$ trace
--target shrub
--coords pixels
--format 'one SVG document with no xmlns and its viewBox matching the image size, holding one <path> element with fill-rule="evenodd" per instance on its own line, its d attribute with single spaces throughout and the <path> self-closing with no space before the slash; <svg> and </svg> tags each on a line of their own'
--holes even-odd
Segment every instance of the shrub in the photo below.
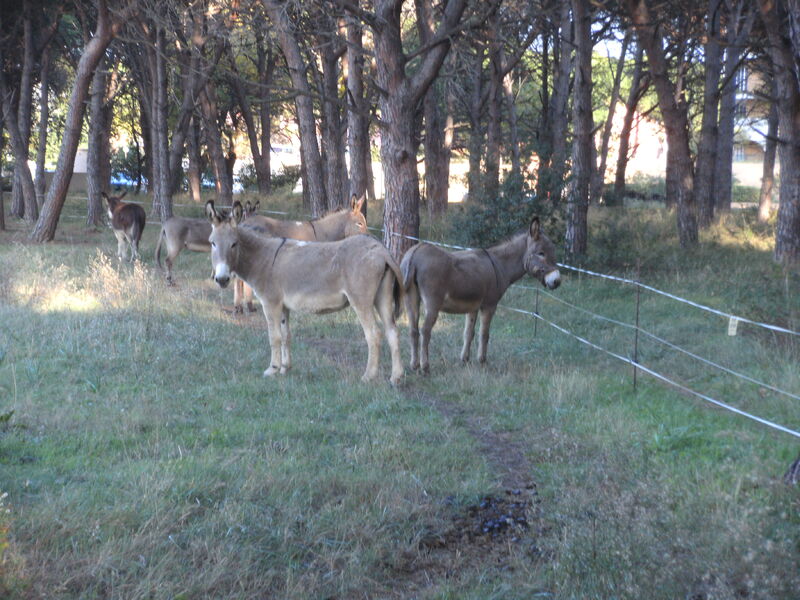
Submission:
<svg viewBox="0 0 800 600">
<path fill-rule="evenodd" d="M 277 190 L 281 188 L 288 187 L 294 188 L 301 175 L 301 170 L 300 166 L 288 166 L 279 174 L 272 176 L 271 180 L 272 188 Z"/>
<path fill-rule="evenodd" d="M 453 212 L 451 220 L 451 238 L 463 245 L 485 247 L 496 243 L 527 227 L 534 215 L 538 215 L 547 234 L 554 241 L 563 238 L 563 217 L 561 209 L 541 200 L 525 183 L 514 177 L 508 177 L 502 184 L 500 194 L 495 198 L 481 198 L 469 201 Z"/>
</svg>

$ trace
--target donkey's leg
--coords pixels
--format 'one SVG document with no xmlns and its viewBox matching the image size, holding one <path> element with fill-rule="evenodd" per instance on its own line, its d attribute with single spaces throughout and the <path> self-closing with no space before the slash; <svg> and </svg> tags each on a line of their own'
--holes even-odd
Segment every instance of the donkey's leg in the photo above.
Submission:
<svg viewBox="0 0 800 600">
<path fill-rule="evenodd" d="M 246 305 L 249 312 L 255 312 L 256 310 L 253 300 L 253 289 L 247 284 L 243 281 L 243 301 Z"/>
<path fill-rule="evenodd" d="M 132 255 L 131 258 L 131 262 L 135 262 L 139 257 L 139 251 L 138 249 L 139 239 L 132 235 L 130 238 L 130 243 Z"/>
<path fill-rule="evenodd" d="M 413 282 L 405 295 L 405 306 L 408 317 L 410 329 L 411 352 L 410 367 L 413 370 L 418 370 L 420 366 L 419 355 L 419 341 L 420 337 L 419 332 L 420 302 L 419 288 Z"/>
<path fill-rule="evenodd" d="M 127 253 L 127 241 L 124 232 L 115 229 L 114 232 L 117 239 L 118 244 L 117 251 L 117 255 L 118 259 L 122 261 L 126 259 Z"/>
<path fill-rule="evenodd" d="M 393 296 L 394 277 L 387 272 L 381 285 L 375 304 L 379 314 L 390 349 L 392 365 L 392 370 L 390 381 L 393 385 L 398 384 L 404 375 L 404 371 L 400 351 L 399 335 L 394 315 Z"/>
<path fill-rule="evenodd" d="M 284 307 L 280 322 L 281 328 L 281 333 L 283 342 L 281 348 L 281 364 L 280 373 L 285 374 L 291 367 L 291 349 L 290 351 L 291 335 L 289 321 L 290 313 L 289 309 Z M 245 290 L 250 289 L 252 295 L 252 288 L 251 288 L 245 284 Z"/>
<path fill-rule="evenodd" d="M 461 355 L 461 361 L 465 363 L 469 361 L 470 357 L 471 346 L 474 336 L 475 324 L 477 319 L 478 311 L 476 311 L 466 314 L 465 319 L 465 324 L 463 336 L 463 345 Z"/>
<path fill-rule="evenodd" d="M 429 373 L 429 345 L 432 329 L 438 317 L 440 305 L 433 307 L 432 303 L 425 302 L 425 308 L 426 314 L 423 323 L 421 334 L 421 364 L 422 372 L 426 374 Z"/>
<path fill-rule="evenodd" d="M 270 362 L 269 366 L 263 373 L 264 377 L 272 376 L 281 371 L 282 340 L 281 327 L 281 321 L 283 308 L 279 303 L 274 306 L 263 305 L 263 309 L 268 325 L 268 332 L 270 347 Z"/>
<path fill-rule="evenodd" d="M 480 310 L 480 327 L 479 350 L 478 358 L 480 363 L 486 363 L 487 350 L 489 338 L 490 325 L 497 306 L 493 306 Z"/>
<path fill-rule="evenodd" d="M 377 325 L 372 303 L 353 303 L 353 299 L 348 298 L 352 305 L 363 328 L 368 348 L 368 357 L 366 369 L 361 379 L 365 382 L 374 379 L 378 374 L 379 358 L 380 354 L 381 332 Z"/>
<path fill-rule="evenodd" d="M 243 289 L 243 281 L 237 277 L 234 281 L 234 313 L 239 314 L 243 313 L 242 301 Z"/>
</svg>

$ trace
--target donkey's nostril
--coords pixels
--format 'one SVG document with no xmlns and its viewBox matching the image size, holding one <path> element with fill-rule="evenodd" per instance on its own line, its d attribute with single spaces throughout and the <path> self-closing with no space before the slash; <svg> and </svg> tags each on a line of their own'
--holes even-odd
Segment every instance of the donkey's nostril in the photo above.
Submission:
<svg viewBox="0 0 800 600">
<path fill-rule="evenodd" d="M 224 287 L 223 288 L 227 286 L 230 280 L 231 279 L 227 276 L 216 276 L 215 279 L 216 283 L 222 287 Z"/>
</svg>

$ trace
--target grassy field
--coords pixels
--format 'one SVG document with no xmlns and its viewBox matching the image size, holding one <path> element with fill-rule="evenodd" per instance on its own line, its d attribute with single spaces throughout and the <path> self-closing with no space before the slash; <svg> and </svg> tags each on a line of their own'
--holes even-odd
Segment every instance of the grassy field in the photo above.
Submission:
<svg viewBox="0 0 800 600">
<path fill-rule="evenodd" d="M 158 225 L 145 229 L 142 264 L 118 264 L 112 232 L 85 230 L 80 198 L 68 203 L 55 243 L 31 245 L 18 221 L 0 235 L 0 496 L 0 587 L 0 598 L 164 599 L 547 598 L 797 598 L 800 582 L 800 495 L 780 479 L 800 449 L 800 440 L 719 409 L 640 374 L 634 390 L 630 367 L 576 341 L 531 317 L 500 308 L 494 321 L 487 366 L 459 364 L 462 318 L 442 314 L 431 339 L 431 376 L 408 374 L 400 387 L 359 382 L 367 356 L 362 333 L 353 312 L 293 317 L 293 369 L 287 377 L 263 380 L 269 352 L 263 315 L 231 315 L 232 297 L 212 284 L 209 255 L 183 252 L 174 268 L 178 286 L 169 289 L 152 262 Z M 700 249 L 682 253 L 676 246 L 673 215 L 645 206 L 593 212 L 588 267 L 631 277 L 639 270 L 643 282 L 728 312 L 797 329 L 800 325 L 800 277 L 771 263 L 769 229 L 756 226 L 750 213 L 736 213 L 705 234 Z M 641 295 L 641 326 L 671 342 L 796 395 L 800 394 L 799 342 L 742 324 L 736 337 L 728 337 L 726 320 L 652 294 Z M 542 316 L 626 357 L 632 353 L 632 333 L 557 302 L 562 300 L 620 321 L 633 322 L 636 296 L 632 288 L 567 272 L 553 298 L 539 294 Z M 638 359 L 693 389 L 792 428 L 800 428 L 799 402 L 731 377 L 642 339 Z M 535 304 L 534 282 L 526 278 L 504 298 L 504 305 L 532 311 Z M 424 226 L 423 236 L 441 236 L 444 228 Z M 284 199 L 267 205 L 301 213 Z M 407 327 L 402 322 L 404 360 L 408 360 Z M 381 367 L 388 379 L 388 350 L 384 347 Z M 371 206 L 370 221 L 377 224 L 380 212 Z M 175 212 L 201 214 L 200 207 Z"/>
</svg>

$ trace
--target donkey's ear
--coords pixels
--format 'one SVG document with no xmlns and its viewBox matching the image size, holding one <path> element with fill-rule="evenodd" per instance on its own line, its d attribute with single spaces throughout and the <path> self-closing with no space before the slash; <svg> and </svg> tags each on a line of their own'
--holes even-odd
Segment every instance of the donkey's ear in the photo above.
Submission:
<svg viewBox="0 0 800 600">
<path fill-rule="evenodd" d="M 244 209 L 241 203 L 237 199 L 234 203 L 232 208 L 231 219 L 232 224 L 236 225 L 242 221 L 244 214 Z"/>
<path fill-rule="evenodd" d="M 538 216 L 534 216 L 531 222 L 529 230 L 530 237 L 535 241 L 538 241 L 540 237 L 540 221 Z"/>
<path fill-rule="evenodd" d="M 257 200 L 253 203 L 252 208 L 252 212 L 256 212 L 260 207 L 260 200 Z"/>
<path fill-rule="evenodd" d="M 213 200 L 206 201 L 205 212 L 207 217 L 211 224 L 215 226 L 219 224 L 222 220 L 220 215 L 215 208 Z"/>
<path fill-rule="evenodd" d="M 354 194 L 353 194 L 351 200 L 351 208 L 354 213 L 361 212 L 364 203 L 366 198 L 366 194 L 362 195 L 360 199 Z"/>
</svg>

